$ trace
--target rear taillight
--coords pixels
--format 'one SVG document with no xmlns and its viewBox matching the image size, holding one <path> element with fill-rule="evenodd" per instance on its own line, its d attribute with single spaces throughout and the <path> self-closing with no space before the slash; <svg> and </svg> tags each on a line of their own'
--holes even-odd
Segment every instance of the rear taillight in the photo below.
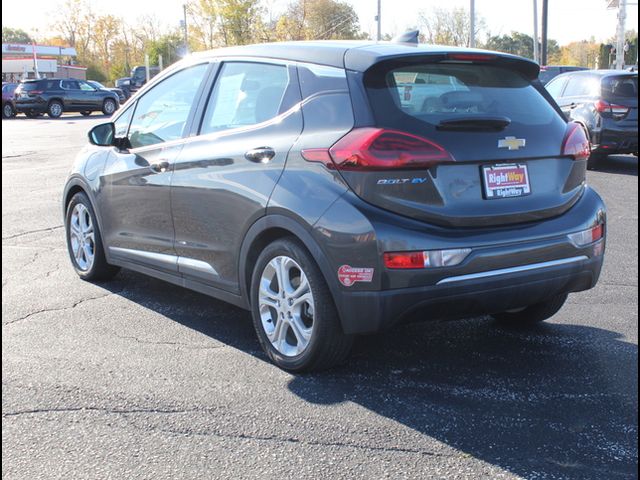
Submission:
<svg viewBox="0 0 640 480">
<path fill-rule="evenodd" d="M 32 95 L 39 95 L 44 93 L 44 91 L 40 90 L 34 90 L 30 91 L 26 91 L 27 94 Z"/>
<path fill-rule="evenodd" d="M 628 114 L 630 110 L 629 107 L 613 104 L 603 100 L 599 100 L 595 103 L 595 107 L 598 112 L 602 114 L 610 114 L 616 116 L 624 116 Z"/>
<path fill-rule="evenodd" d="M 591 147 L 589 139 L 583 126 L 577 123 L 569 123 L 567 129 L 567 133 L 566 133 L 562 148 L 562 155 L 571 156 L 576 160 L 587 160 L 591 153 Z"/>
<path fill-rule="evenodd" d="M 328 150 L 318 149 L 302 150 L 302 157 L 309 161 L 325 163 L 328 167 L 351 171 L 428 168 L 439 163 L 455 161 L 453 157 L 441 146 L 431 141 L 418 136 L 402 132 L 377 128 L 360 128 L 352 131 L 340 140 Z"/>
<path fill-rule="evenodd" d="M 463 262 L 471 253 L 471 249 L 467 248 L 461 249 L 437 250 L 430 251 L 410 252 L 389 252 L 384 254 L 384 263 L 386 268 L 391 269 L 420 269 L 456 266 Z"/>
</svg>

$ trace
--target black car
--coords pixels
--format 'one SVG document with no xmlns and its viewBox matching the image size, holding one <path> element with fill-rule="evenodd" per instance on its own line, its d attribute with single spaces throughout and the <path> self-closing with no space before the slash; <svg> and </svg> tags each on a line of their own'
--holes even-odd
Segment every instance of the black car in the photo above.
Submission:
<svg viewBox="0 0 640 480">
<path fill-rule="evenodd" d="M 578 71 L 584 71 L 589 69 L 584 67 L 570 66 L 542 66 L 540 69 L 539 79 L 544 86 L 560 74 Z"/>
<path fill-rule="evenodd" d="M 117 95 L 112 92 L 95 88 L 84 80 L 47 78 L 45 79 L 27 80 L 20 82 L 15 92 L 14 100 L 16 112 L 25 114 L 30 117 L 34 117 L 46 113 L 53 118 L 58 118 L 65 112 L 79 112 L 85 115 L 90 115 L 94 111 L 100 111 L 106 115 L 112 115 L 119 107 L 119 100 Z"/>
<path fill-rule="evenodd" d="M 130 75 L 130 77 L 126 77 L 120 78 L 115 81 L 115 86 L 123 91 L 127 99 L 147 83 L 147 72 L 145 66 L 137 66 L 132 68 Z M 149 67 L 149 79 L 154 78 L 160 71 L 160 67 Z"/>
<path fill-rule="evenodd" d="M 570 293 L 590 289 L 598 282 L 605 248 L 605 205 L 585 180 L 589 143 L 582 126 L 568 122 L 538 80 L 539 65 L 526 59 L 494 52 L 433 46 L 364 42 L 296 42 L 231 48 L 196 54 L 170 67 L 143 88 L 110 122 L 96 126 L 88 134 L 93 146 L 82 151 L 65 186 L 63 198 L 67 245 L 73 268 L 85 280 L 109 279 L 123 266 L 215 297 L 251 311 L 259 341 L 269 357 L 280 367 L 294 371 L 328 368 L 346 358 L 355 335 L 375 332 L 409 320 L 442 320 L 485 313 L 514 324 L 540 322 L 557 313 Z"/>
<path fill-rule="evenodd" d="M 625 154 L 630 153 L 638 155 L 638 73 L 610 70 L 568 73 L 557 77 L 545 87 L 556 101 L 568 119 L 580 123 L 588 132 L 592 145 L 592 153 L 589 162 L 589 168 L 595 168 L 600 160 L 611 154 Z"/>
<path fill-rule="evenodd" d="M 91 80 L 87 80 L 87 83 L 95 88 L 113 92 L 118 96 L 119 101 L 120 105 L 124 104 L 126 102 L 127 98 L 123 90 L 118 88 L 107 87 L 97 81 Z"/>
<path fill-rule="evenodd" d="M 17 87 L 17 83 L 3 83 L 2 88 L 2 104 L 3 118 L 11 118 L 15 116 L 14 97 L 15 90 Z"/>
</svg>

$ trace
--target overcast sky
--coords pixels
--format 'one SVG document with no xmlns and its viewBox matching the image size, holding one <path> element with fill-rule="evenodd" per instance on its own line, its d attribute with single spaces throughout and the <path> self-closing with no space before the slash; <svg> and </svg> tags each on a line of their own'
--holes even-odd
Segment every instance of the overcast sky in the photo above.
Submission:
<svg viewBox="0 0 640 480">
<path fill-rule="evenodd" d="M 602 41 L 615 35 L 617 11 L 606 10 L 607 0 L 550 0 L 550 18 L 549 35 L 563 44 L 592 37 Z M 514 30 L 533 34 L 533 0 L 476 0 L 477 13 L 486 20 L 488 28 L 492 34 L 505 34 Z M 177 25 L 182 15 L 182 1 L 160 0 L 89 0 L 96 11 L 123 16 L 133 21 L 141 15 L 152 14 L 168 25 Z M 3 26 L 18 27 L 41 36 L 47 36 L 47 27 L 56 11 L 56 6 L 64 2 L 53 0 L 28 0 L 28 15 L 23 2 L 10 0 L 2 2 L 2 14 Z M 469 0 L 383 0 L 383 33 L 396 34 L 416 25 L 419 12 L 440 6 L 469 8 Z M 377 0 L 348 0 L 354 7 L 359 16 L 362 29 L 372 34 L 376 31 L 375 20 Z M 638 6 L 629 6 L 627 29 L 638 29 Z M 282 10 L 290 0 L 265 0 L 273 5 L 275 11 Z M 543 0 L 538 0 L 540 11 Z"/>
</svg>

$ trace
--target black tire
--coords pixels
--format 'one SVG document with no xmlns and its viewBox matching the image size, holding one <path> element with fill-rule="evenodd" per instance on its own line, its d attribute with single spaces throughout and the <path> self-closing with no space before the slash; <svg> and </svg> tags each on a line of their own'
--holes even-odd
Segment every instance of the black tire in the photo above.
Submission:
<svg viewBox="0 0 640 480">
<path fill-rule="evenodd" d="M 7 119 L 15 117 L 16 112 L 13 106 L 10 102 L 6 102 L 8 103 L 3 104 L 3 118 Z"/>
<path fill-rule="evenodd" d="M 350 353 L 353 343 L 353 336 L 345 335 L 342 329 L 333 298 L 324 278 L 313 258 L 303 246 L 294 238 L 285 238 L 276 241 L 266 247 L 257 260 L 254 269 L 251 286 L 251 307 L 254 326 L 261 346 L 272 362 L 282 369 L 293 372 L 304 372 L 325 370 L 343 363 Z M 314 303 L 313 328 L 308 345 L 304 351 L 296 356 L 285 356 L 274 347 L 268 337 L 262 324 L 259 308 L 259 288 L 261 277 L 270 261 L 280 256 L 286 256 L 294 260 L 301 268 L 308 280 Z"/>
<path fill-rule="evenodd" d="M 50 102 L 47 108 L 47 113 L 50 118 L 57 118 L 61 117 L 63 112 L 64 112 L 64 107 L 62 103 L 59 101 L 55 100 Z"/>
<path fill-rule="evenodd" d="M 516 325 L 529 325 L 539 323 L 549 319 L 559 312 L 564 305 L 568 297 L 568 294 L 563 294 L 552 298 L 544 302 L 527 307 L 523 310 L 516 312 L 505 312 L 492 315 L 499 322 L 513 326 Z"/>
<path fill-rule="evenodd" d="M 81 111 L 80 113 L 81 115 L 86 117 L 91 115 L 93 113 L 90 111 Z"/>
<path fill-rule="evenodd" d="M 68 252 L 74 269 L 80 278 L 87 281 L 108 280 L 114 277 L 119 272 L 120 268 L 107 263 L 106 259 L 100 231 L 94 210 L 88 197 L 84 192 L 79 192 L 73 196 L 67 208 L 65 219 L 66 240 Z M 79 265 L 73 253 L 71 238 L 71 219 L 73 211 L 78 204 L 83 204 L 91 218 L 94 234 L 93 250 L 94 254 L 94 259 L 90 268 L 84 269 Z"/>
<path fill-rule="evenodd" d="M 118 108 L 118 104 L 114 99 L 108 98 L 104 100 L 102 109 L 102 113 L 105 115 L 111 116 L 117 109 Z"/>
<path fill-rule="evenodd" d="M 600 153 L 592 153 L 589 158 L 587 162 L 587 166 L 588 170 L 596 170 L 599 165 L 607 158 L 607 155 Z"/>
</svg>

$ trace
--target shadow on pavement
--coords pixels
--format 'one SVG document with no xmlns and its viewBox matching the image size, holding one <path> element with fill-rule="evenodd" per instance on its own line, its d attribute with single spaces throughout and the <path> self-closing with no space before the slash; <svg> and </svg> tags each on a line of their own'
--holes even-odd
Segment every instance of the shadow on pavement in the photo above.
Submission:
<svg viewBox="0 0 640 480">
<path fill-rule="evenodd" d="M 381 335 L 360 338 L 347 365 L 329 372 L 296 376 L 288 384 L 290 391 L 311 404 L 328 405 L 352 402 L 483 461 L 525 478 L 553 478 L 610 479 L 637 478 L 637 432 L 638 364 L 637 345 L 624 341 L 618 333 L 594 327 L 551 323 L 521 329 L 501 327 L 486 318 L 446 323 L 425 323 L 402 326 Z M 201 295 L 128 271 L 120 274 L 117 281 L 103 286 L 168 318 L 267 362 L 258 345 L 249 313 Z"/>
<path fill-rule="evenodd" d="M 601 161 L 597 166 L 596 171 L 604 173 L 624 174 L 638 177 L 638 157 L 630 155 L 612 155 Z"/>
</svg>

